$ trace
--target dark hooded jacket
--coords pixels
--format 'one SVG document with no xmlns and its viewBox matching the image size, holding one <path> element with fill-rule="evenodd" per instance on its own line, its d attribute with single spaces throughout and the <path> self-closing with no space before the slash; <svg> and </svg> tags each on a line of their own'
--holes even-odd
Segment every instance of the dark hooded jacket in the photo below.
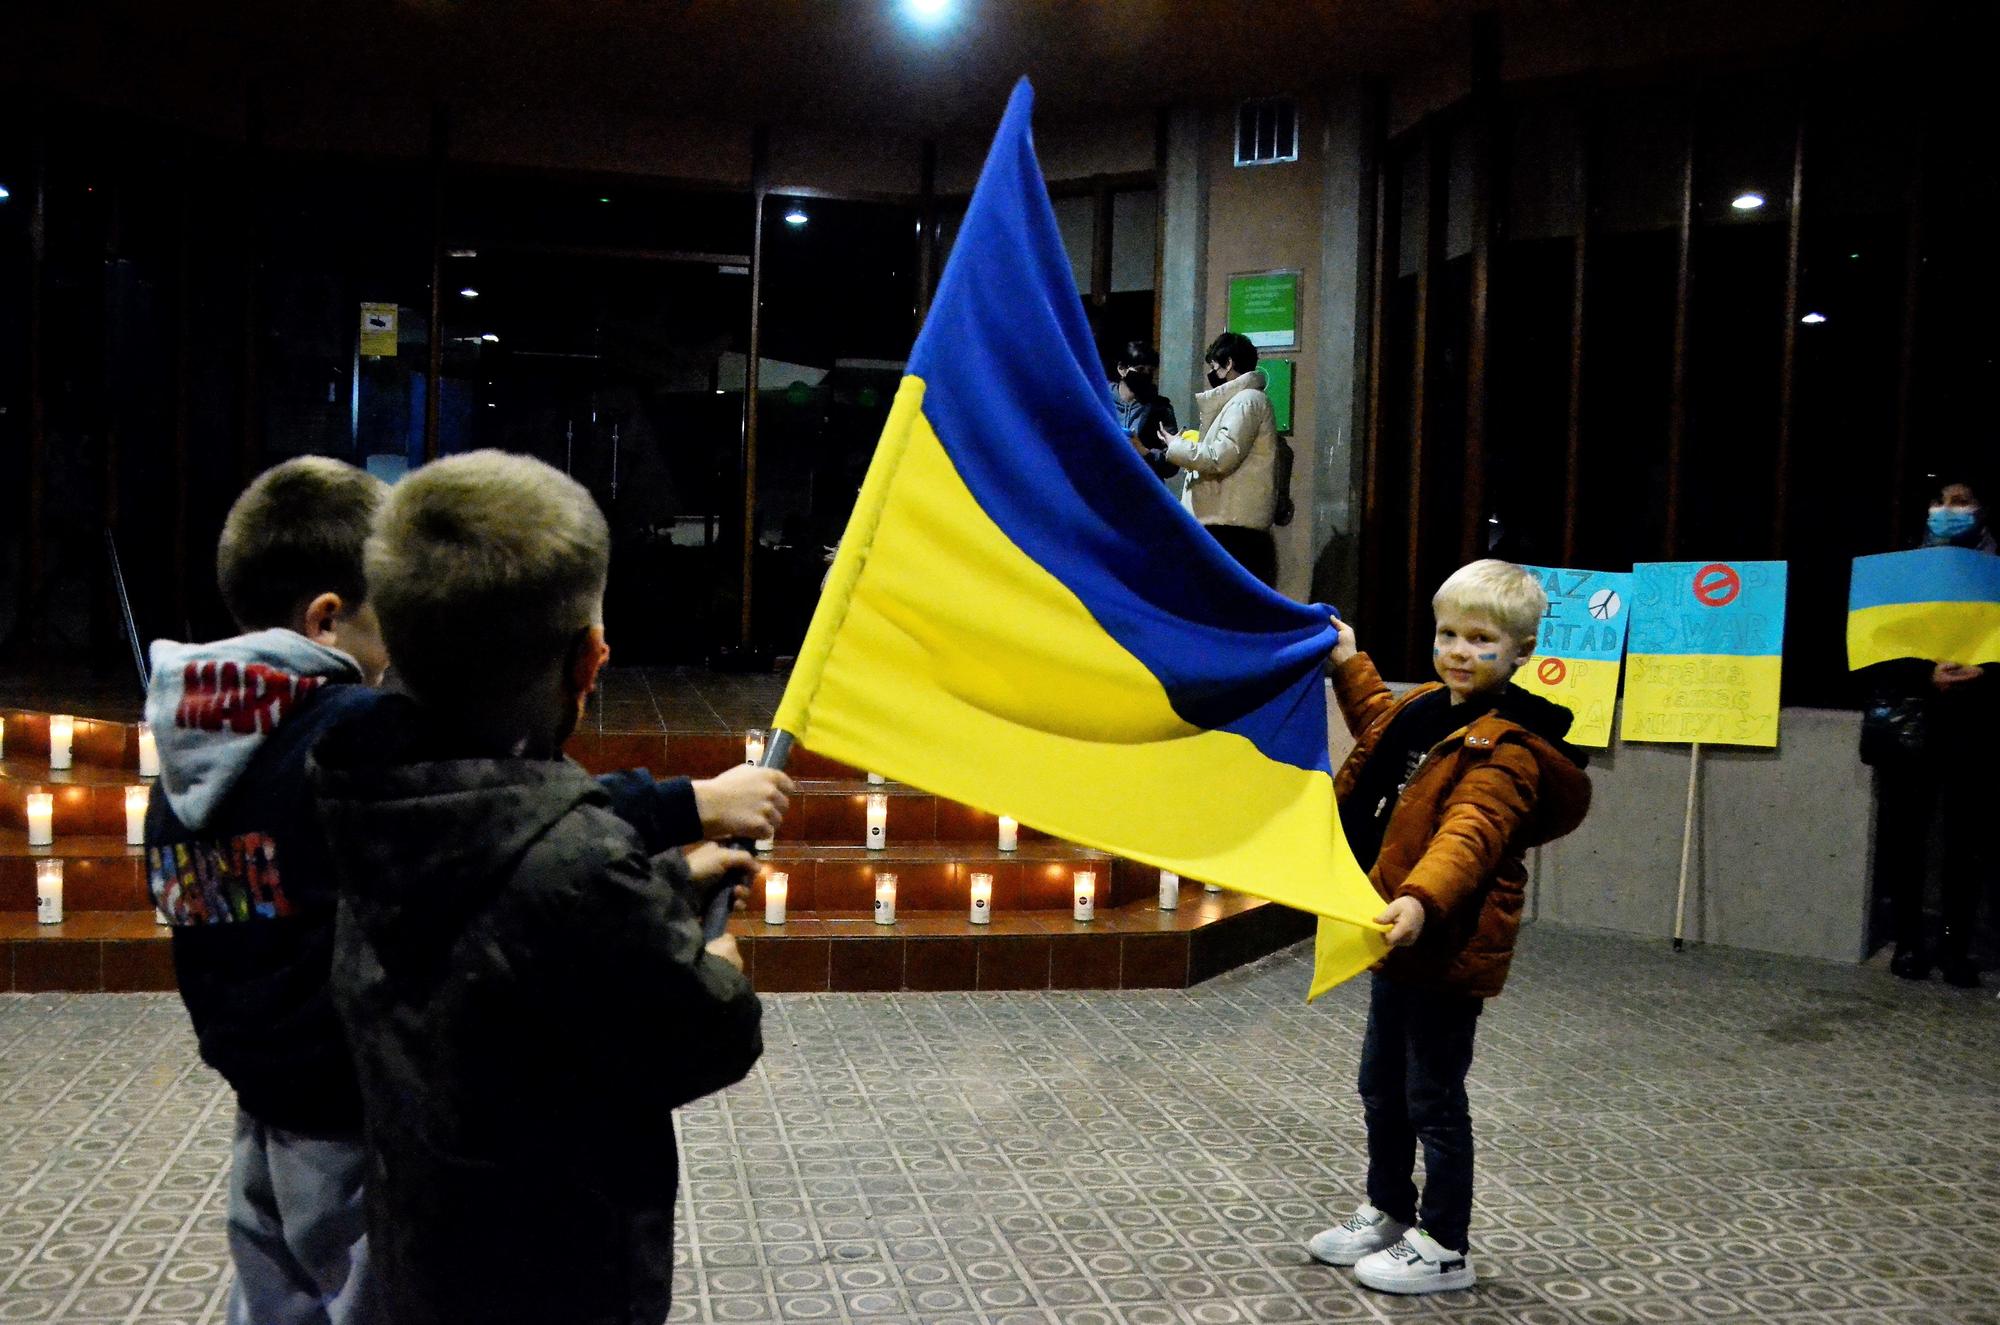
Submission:
<svg viewBox="0 0 2000 1325">
<path fill-rule="evenodd" d="M 1482 997 L 1499 995 L 1512 962 L 1526 890 L 1525 850 L 1573 832 L 1586 814 L 1592 793 L 1581 755 L 1562 742 L 1572 720 L 1568 710 L 1509 685 L 1474 719 L 1433 745 L 1396 795 L 1369 878 L 1383 899 L 1414 896 L 1425 909 L 1425 924 L 1416 944 L 1392 951 L 1377 968 L 1394 980 Z M 1333 671 L 1335 695 L 1357 745 L 1335 779 L 1336 796 L 1347 801 L 1394 720 L 1404 709 L 1444 689 L 1436 684 L 1417 687 L 1399 697 L 1390 692 L 1366 654 L 1359 654 Z"/>
<path fill-rule="evenodd" d="M 568 760 L 458 758 L 415 701 L 394 695 L 323 741 L 315 754 L 315 790 L 342 889 L 335 947 L 334 993 L 359 1069 L 367 1120 L 370 1250 L 396 1325 L 469 1322 L 657 1324 L 670 1308 L 677 1165 L 671 1109 L 739 1081 L 761 1055 L 760 1003 L 741 973 L 707 953 L 688 875 L 677 851 L 651 857 L 641 833 L 614 813 L 610 792 Z"/>
</svg>

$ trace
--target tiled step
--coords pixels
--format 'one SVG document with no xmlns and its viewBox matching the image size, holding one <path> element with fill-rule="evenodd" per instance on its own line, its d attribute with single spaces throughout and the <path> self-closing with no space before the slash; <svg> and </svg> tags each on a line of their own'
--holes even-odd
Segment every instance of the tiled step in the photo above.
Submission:
<svg viewBox="0 0 2000 1325">
<path fill-rule="evenodd" d="M 701 778 L 713 776 L 745 761 L 744 734 L 707 731 L 600 731 L 587 724 L 571 736 L 564 752 L 594 774 L 643 767 L 661 776 L 680 775 Z M 797 779 L 860 780 L 865 772 L 797 745 L 787 764 L 787 771 Z"/>
<path fill-rule="evenodd" d="M 146 883 L 143 848 L 126 845 L 123 835 L 58 836 L 52 847 L 28 847 L 24 831 L 0 829 L 0 912 L 34 911 L 36 895 L 35 863 L 53 857 L 64 861 L 64 910 L 69 913 L 150 911 L 152 905 Z"/>
<path fill-rule="evenodd" d="M 64 770 L 51 770 L 44 758 L 12 755 L 0 760 L 0 827 L 25 830 L 27 823 L 27 796 L 45 791 L 53 796 L 53 828 L 58 837 L 86 834 L 123 835 L 125 828 L 125 798 L 128 787 L 153 784 L 130 769 L 80 765 Z"/>
<path fill-rule="evenodd" d="M 137 724 L 76 717 L 72 741 L 72 761 L 78 768 L 114 770 L 122 769 L 137 773 L 139 740 Z M 0 710 L 0 720 L 5 723 L 0 748 L 9 761 L 20 759 L 46 761 L 49 750 L 48 732 L 49 715 L 40 711 Z"/>
<path fill-rule="evenodd" d="M 1076 923 L 1064 912 L 998 913 L 987 926 L 973 926 L 962 916 L 918 913 L 885 927 L 860 914 L 798 914 L 779 927 L 765 925 L 755 910 L 732 920 L 751 980 L 761 992 L 1184 988 L 1308 937 L 1313 922 L 1301 912 L 1233 894 L 1204 894 L 1196 885 L 1184 885 L 1180 910 L 1162 913 L 1153 901 L 1100 910 L 1095 921 Z M 54 926 L 37 925 L 33 913 L 0 909 L 0 989 L 18 992 L 171 990 L 175 988 L 168 928 L 157 925 L 151 912 L 76 912 Z"/>
<path fill-rule="evenodd" d="M 888 872 L 897 875 L 898 913 L 925 912 L 967 913 L 971 872 L 993 874 L 995 913 L 1069 909 L 1075 870 L 1094 871 L 1101 905 L 1114 906 L 1142 894 L 1157 895 L 1157 872 L 1097 851 L 1049 841 L 1023 843 L 1017 852 L 1003 854 L 990 846 L 969 850 L 965 844 L 937 842 L 894 844 L 883 850 L 819 844 L 789 844 L 782 840 L 764 858 L 770 870 L 787 873 L 790 909 L 802 912 L 872 912 L 877 876 Z M 759 882 L 750 901 L 753 912 L 762 915 L 763 884 Z"/>
</svg>

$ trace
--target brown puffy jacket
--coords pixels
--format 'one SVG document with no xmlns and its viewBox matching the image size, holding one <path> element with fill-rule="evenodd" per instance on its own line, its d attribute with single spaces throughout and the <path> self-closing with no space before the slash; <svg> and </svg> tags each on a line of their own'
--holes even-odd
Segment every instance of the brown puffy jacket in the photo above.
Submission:
<svg viewBox="0 0 2000 1325">
<path fill-rule="evenodd" d="M 1485 997 L 1499 994 L 1511 963 L 1524 902 L 1526 849 L 1561 837 L 1579 826 L 1590 804 L 1591 784 L 1583 769 L 1551 741 L 1497 711 L 1490 711 L 1432 748 L 1394 805 L 1370 879 L 1383 898 L 1416 897 L 1425 909 L 1425 924 L 1416 944 L 1392 951 L 1377 968 L 1393 979 Z M 1415 698 L 1443 688 L 1431 683 L 1396 697 L 1382 680 L 1368 657 L 1362 653 L 1334 670 L 1335 696 L 1357 744 L 1335 779 L 1336 794 L 1344 800 L 1396 713 Z"/>
</svg>

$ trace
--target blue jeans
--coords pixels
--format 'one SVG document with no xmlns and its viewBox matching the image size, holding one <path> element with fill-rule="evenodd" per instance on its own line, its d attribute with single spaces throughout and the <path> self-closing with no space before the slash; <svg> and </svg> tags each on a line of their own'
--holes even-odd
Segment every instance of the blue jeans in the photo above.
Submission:
<svg viewBox="0 0 2000 1325">
<path fill-rule="evenodd" d="M 1374 974 L 1357 1083 L 1364 1107 L 1368 1144 L 1367 1201 L 1399 1222 L 1416 1224 L 1450 1251 L 1467 1250 L 1473 1186 L 1473 1137 L 1465 1085 L 1483 999 L 1404 985 Z M 1425 1181 L 1421 1197 L 1413 1180 L 1414 1152 L 1420 1142 L 1424 1153 Z"/>
</svg>

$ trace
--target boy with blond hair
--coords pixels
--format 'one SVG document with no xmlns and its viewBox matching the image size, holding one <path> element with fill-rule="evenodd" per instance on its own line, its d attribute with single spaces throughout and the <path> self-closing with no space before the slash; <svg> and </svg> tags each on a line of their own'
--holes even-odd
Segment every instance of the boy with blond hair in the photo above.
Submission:
<svg viewBox="0 0 2000 1325">
<path fill-rule="evenodd" d="M 1312 1237 L 1308 1251 L 1323 1263 L 1354 1267 L 1360 1284 L 1382 1291 L 1420 1294 L 1472 1287 L 1468 1238 L 1473 1186 L 1473 1140 L 1465 1085 L 1483 1001 L 1499 994 L 1510 966 L 1524 900 L 1524 850 L 1567 834 L 1581 822 L 1591 800 L 1584 756 L 1564 743 L 1571 712 L 1511 685 L 1511 677 L 1533 654 L 1547 596 L 1531 571 L 1487 559 L 1464 566 L 1433 597 L 1435 682 L 1395 697 L 1343 622 L 1331 660 L 1335 696 L 1357 744 L 1335 780 L 1344 834 L 1387 906 L 1380 917 L 1393 949 L 1374 972 L 1358 1077 L 1368 1136 L 1366 1200 L 1349 1219 Z M 1412 1178 L 1414 1152 L 1420 1143 L 1426 1168 L 1421 1200 Z"/>
<path fill-rule="evenodd" d="M 753 858 L 712 846 L 668 852 L 617 814 L 607 789 L 559 754 L 608 655 L 601 621 L 610 547 L 607 523 L 584 488 L 528 457 L 480 451 L 427 465 L 393 489 L 366 548 L 369 585 L 406 694 L 390 695 L 319 746 L 315 787 L 342 885 L 334 987 L 359 1071 L 368 1124 L 370 1245 L 389 1319 L 398 1323 L 660 1321 L 670 1308 L 677 1165 L 671 1109 L 742 1079 L 761 1053 L 760 1008 L 729 936 L 704 942 L 697 889 Z"/>
</svg>

